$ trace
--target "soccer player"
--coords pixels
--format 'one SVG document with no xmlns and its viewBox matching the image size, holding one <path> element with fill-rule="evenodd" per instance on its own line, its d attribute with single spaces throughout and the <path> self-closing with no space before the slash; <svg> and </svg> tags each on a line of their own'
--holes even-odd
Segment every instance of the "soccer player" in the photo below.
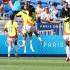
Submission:
<svg viewBox="0 0 70 70">
<path fill-rule="evenodd" d="M 30 45 L 32 42 L 32 34 L 34 33 L 38 38 L 41 44 L 43 45 L 43 43 L 42 38 L 41 40 L 39 33 L 38 35 L 38 30 L 37 30 L 35 25 L 37 24 L 35 24 L 36 22 L 35 23 L 36 19 L 35 9 L 31 4 L 31 0 L 26 0 L 26 4 L 29 12 L 29 18 L 32 24 L 33 23 L 32 27 L 31 25 L 30 28 L 29 34 L 30 40 Z M 40 1 L 40 3 L 41 3 L 41 2 Z"/>
<path fill-rule="evenodd" d="M 11 14 L 10 19 L 8 22 L 6 22 L 4 29 L 7 33 L 8 46 L 8 57 L 10 57 L 10 55 L 12 43 L 14 43 L 15 53 L 16 58 L 17 56 L 17 36 L 18 38 L 17 32 L 19 29 L 18 30 L 18 26 L 17 22 L 14 21 L 14 16 L 12 15 Z"/>
<path fill-rule="evenodd" d="M 30 26 L 34 24 L 29 21 L 30 20 L 29 17 L 29 13 L 27 9 L 27 5 L 25 4 L 23 8 L 24 9 L 15 15 L 17 16 L 21 16 L 22 20 L 22 30 L 23 40 L 24 52 L 25 54 L 26 52 L 26 39 L 28 32 L 29 34 Z M 31 49 L 33 53 L 34 51 L 34 50 L 32 46 L 30 44 L 30 49 Z"/>
<path fill-rule="evenodd" d="M 64 19 L 64 37 L 66 44 L 66 53 L 67 57 L 66 60 L 69 61 L 70 61 L 70 15 Z"/>
<path fill-rule="evenodd" d="M 30 50 L 31 48 L 32 52 L 36 52 L 35 51 L 32 45 L 32 37 L 33 31 L 34 33 L 39 39 L 42 44 L 42 41 L 40 37 L 36 31 L 37 30 L 33 28 L 35 28 L 34 24 L 35 24 L 33 19 L 30 15 L 29 17 L 29 11 L 27 9 L 27 5 L 25 3 L 23 10 L 16 15 L 17 16 L 21 16 L 22 18 L 22 24 L 23 22 L 22 26 L 23 25 L 22 29 L 23 41 L 23 46 L 25 46 L 24 49 L 24 53 L 26 53 L 26 41 L 27 33 L 29 35 L 30 39 Z"/>
</svg>

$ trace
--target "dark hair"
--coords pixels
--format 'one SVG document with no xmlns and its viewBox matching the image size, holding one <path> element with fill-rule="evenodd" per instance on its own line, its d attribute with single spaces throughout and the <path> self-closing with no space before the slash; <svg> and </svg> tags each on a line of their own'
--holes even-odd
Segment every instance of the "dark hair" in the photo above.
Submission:
<svg viewBox="0 0 70 70">
<path fill-rule="evenodd" d="M 62 1 L 65 3 L 66 3 L 66 1 Z"/>
<path fill-rule="evenodd" d="M 14 20 L 14 15 L 10 15 L 10 20 Z"/>
<path fill-rule="evenodd" d="M 64 5 L 66 2 L 68 6 L 68 2 L 64 1 Z"/>
</svg>

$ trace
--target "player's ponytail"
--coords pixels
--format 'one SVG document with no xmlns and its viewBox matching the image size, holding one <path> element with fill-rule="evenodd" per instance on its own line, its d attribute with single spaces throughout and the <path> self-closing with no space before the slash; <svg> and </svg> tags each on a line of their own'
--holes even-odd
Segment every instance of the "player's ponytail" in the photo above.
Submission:
<svg viewBox="0 0 70 70">
<path fill-rule="evenodd" d="M 14 20 L 14 15 L 10 15 L 10 20 L 12 21 L 12 25 Z"/>
</svg>

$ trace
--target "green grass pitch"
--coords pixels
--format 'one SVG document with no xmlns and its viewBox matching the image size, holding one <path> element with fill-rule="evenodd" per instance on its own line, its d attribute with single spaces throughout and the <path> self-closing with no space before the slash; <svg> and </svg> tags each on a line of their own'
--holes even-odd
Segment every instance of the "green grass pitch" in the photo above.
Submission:
<svg viewBox="0 0 70 70">
<path fill-rule="evenodd" d="M 68 62 L 66 62 L 65 57 L 19 57 L 17 58 L 13 57 L 9 58 L 5 57 L 0 57 L 0 70 L 70 70 L 70 63 Z"/>
</svg>

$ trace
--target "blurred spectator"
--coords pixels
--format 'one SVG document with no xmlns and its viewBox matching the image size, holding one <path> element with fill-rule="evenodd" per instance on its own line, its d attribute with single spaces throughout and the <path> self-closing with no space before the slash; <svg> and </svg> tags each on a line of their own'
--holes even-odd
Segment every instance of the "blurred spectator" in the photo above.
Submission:
<svg viewBox="0 0 70 70">
<path fill-rule="evenodd" d="M 43 11 L 42 2 L 40 1 L 39 0 L 35 11 L 36 13 L 36 18 L 38 22 L 40 22 L 41 14 Z"/>
<path fill-rule="evenodd" d="M 70 12 L 70 8 L 68 7 L 68 3 L 64 1 L 64 3 L 61 13 L 62 18 L 63 17 L 67 17 Z"/>
<path fill-rule="evenodd" d="M 20 11 L 22 10 L 21 5 L 22 0 L 15 0 L 13 4 L 13 2 L 14 1 L 10 0 L 9 3 L 12 9 L 14 15 L 15 15 Z"/>
<path fill-rule="evenodd" d="M 10 13 L 12 10 L 9 3 L 10 0 L 3 0 L 3 16 L 5 16 L 9 17 Z"/>
<path fill-rule="evenodd" d="M 57 16 L 58 16 L 58 14 L 57 3 L 55 1 L 50 8 L 51 9 L 49 9 L 51 14 Z"/>
<path fill-rule="evenodd" d="M 64 1 L 63 3 L 63 7 L 67 7 L 68 6 L 68 2 Z"/>
<path fill-rule="evenodd" d="M 41 15 L 41 19 L 43 23 L 48 22 L 50 22 L 50 19 L 52 19 L 52 17 L 49 11 L 49 8 L 47 6 L 44 11 Z"/>
<path fill-rule="evenodd" d="M 56 21 L 57 17 L 55 20 L 54 16 L 55 17 L 57 16 L 53 15 L 49 12 L 49 8 L 47 7 L 46 6 L 45 10 L 41 15 L 42 24 L 43 23 L 47 23 L 45 22 L 52 23 L 60 23 L 60 21 Z"/>
<path fill-rule="evenodd" d="M 53 2 L 50 0 L 48 0 L 48 7 L 50 8 L 51 7 Z"/>
<path fill-rule="evenodd" d="M 64 1 L 68 2 L 69 7 L 70 5 L 70 0 L 66 0 Z"/>
<path fill-rule="evenodd" d="M 64 0 L 60 0 L 62 1 L 62 4 L 63 6 L 66 1 Z"/>
<path fill-rule="evenodd" d="M 70 7 L 70 0 L 62 0 L 62 4 L 63 6 L 65 2 L 67 2 L 69 7 Z"/>
</svg>

